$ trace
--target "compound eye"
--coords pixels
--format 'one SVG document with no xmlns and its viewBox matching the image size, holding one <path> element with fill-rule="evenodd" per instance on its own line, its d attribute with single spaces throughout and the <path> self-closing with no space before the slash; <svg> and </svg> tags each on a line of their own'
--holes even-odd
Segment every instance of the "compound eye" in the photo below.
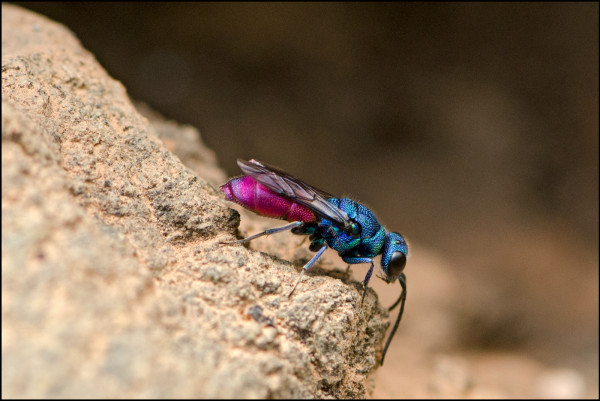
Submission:
<svg viewBox="0 0 600 401">
<path fill-rule="evenodd" d="M 400 275 L 404 269 L 406 262 L 406 255 L 401 252 L 397 251 L 392 254 L 388 266 L 388 276 L 394 278 Z"/>
</svg>

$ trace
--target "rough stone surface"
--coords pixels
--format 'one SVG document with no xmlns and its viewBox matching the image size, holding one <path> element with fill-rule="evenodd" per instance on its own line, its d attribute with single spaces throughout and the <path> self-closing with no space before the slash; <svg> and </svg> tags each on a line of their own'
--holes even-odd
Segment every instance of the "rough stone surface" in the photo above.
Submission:
<svg viewBox="0 0 600 401">
<path fill-rule="evenodd" d="M 269 254 L 237 246 L 221 246 L 218 241 L 233 239 L 240 218 L 214 186 L 226 180 L 212 152 L 204 148 L 195 129 L 169 122 L 145 107 L 136 108 L 128 98 L 124 87 L 105 72 L 68 29 L 43 17 L 14 6 L 2 4 L 2 393 L 4 397 L 220 397 L 366 397 L 388 323 L 386 314 L 370 289 L 364 306 L 360 308 L 360 285 L 340 272 L 317 269 L 305 277 L 291 300 L 286 295 L 299 275 L 299 266 L 310 254 L 289 241 L 273 242 L 283 255 L 289 251 L 296 265 Z M 252 225 L 252 215 L 244 215 Z"/>
<path fill-rule="evenodd" d="M 67 28 L 15 6 L 2 4 L 2 397 L 237 398 L 296 397 L 343 398 L 372 396 L 376 398 L 598 398 L 597 373 L 575 370 L 565 361 L 550 366 L 532 358 L 526 349 L 485 349 L 464 345 L 464 335 L 476 321 L 464 302 L 467 287 L 489 292 L 490 304 L 479 307 L 498 325 L 511 325 L 496 306 L 507 301 L 492 285 L 481 287 L 482 283 L 462 274 L 442 256 L 412 241 L 407 271 L 409 292 L 404 318 L 382 368 L 375 369 L 388 319 L 374 294 L 379 293 L 383 305 L 394 303 L 399 291 L 374 278 L 363 308 L 359 306 L 362 286 L 343 272 L 345 266 L 334 252 L 325 252 L 321 263 L 307 274 L 291 299 L 285 297 L 311 254 L 299 238 L 287 233 L 258 238 L 248 246 L 220 246 L 217 242 L 251 234 L 279 224 L 225 202 L 217 186 L 227 180 L 213 153 L 202 145 L 197 129 L 166 120 L 144 105 L 132 105 L 120 83 L 110 78 Z M 368 267 L 358 265 L 351 270 L 361 280 Z"/>
</svg>

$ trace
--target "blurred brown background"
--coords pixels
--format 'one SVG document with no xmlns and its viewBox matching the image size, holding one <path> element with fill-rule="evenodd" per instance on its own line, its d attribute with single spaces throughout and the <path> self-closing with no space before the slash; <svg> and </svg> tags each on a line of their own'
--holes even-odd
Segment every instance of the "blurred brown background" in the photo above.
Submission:
<svg viewBox="0 0 600 401">
<path fill-rule="evenodd" d="M 265 3 L 261 4 L 169 3 L 22 3 L 24 7 L 68 25 L 113 77 L 123 82 L 133 99 L 144 101 L 172 119 L 200 127 L 204 141 L 216 152 L 223 167 L 232 175 L 239 174 L 235 158 L 255 158 L 277 165 L 303 180 L 336 195 L 349 195 L 371 206 L 386 226 L 448 261 L 460 283 L 466 313 L 464 335 L 458 346 L 469 350 L 510 349 L 531 353 L 546 363 L 577 368 L 598 379 L 598 3 L 374 3 Z"/>
</svg>

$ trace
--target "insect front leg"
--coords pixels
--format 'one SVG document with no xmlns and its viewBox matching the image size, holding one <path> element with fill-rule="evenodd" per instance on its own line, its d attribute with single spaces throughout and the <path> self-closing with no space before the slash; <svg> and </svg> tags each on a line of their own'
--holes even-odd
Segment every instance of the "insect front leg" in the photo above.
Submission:
<svg viewBox="0 0 600 401">
<path fill-rule="evenodd" d="M 297 228 L 303 224 L 302 222 L 296 221 L 284 226 L 278 228 L 268 229 L 263 232 L 254 235 L 243 239 L 233 241 L 225 242 L 218 242 L 221 244 L 234 244 L 247 242 L 259 237 L 276 233 L 288 230 Z"/>
<path fill-rule="evenodd" d="M 345 256 L 341 256 L 344 262 L 349 264 L 370 263 L 370 267 L 363 281 L 364 289 L 361 301 L 361 308 L 366 294 L 368 284 L 372 275 L 374 268 L 374 264 L 372 258 L 355 257 Z"/>
</svg>

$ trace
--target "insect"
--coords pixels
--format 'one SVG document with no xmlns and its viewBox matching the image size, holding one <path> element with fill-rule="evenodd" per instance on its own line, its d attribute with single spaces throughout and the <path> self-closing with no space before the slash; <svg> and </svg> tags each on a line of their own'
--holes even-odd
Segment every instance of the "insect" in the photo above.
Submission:
<svg viewBox="0 0 600 401">
<path fill-rule="evenodd" d="M 402 318 L 406 296 L 406 278 L 403 272 L 408 254 L 408 246 L 403 236 L 397 233 L 388 231 L 379 223 L 371 210 L 350 198 L 338 198 L 313 187 L 273 166 L 254 160 L 246 161 L 238 158 L 237 163 L 245 175 L 233 178 L 219 188 L 225 193 L 226 200 L 235 202 L 259 215 L 287 220 L 291 223 L 281 227 L 270 229 L 240 240 L 221 243 L 226 244 L 234 244 L 247 242 L 259 237 L 288 230 L 297 235 L 309 235 L 310 243 L 309 249 L 317 254 L 304 266 L 298 279 L 288 296 L 292 295 L 302 278 L 304 273 L 312 267 L 328 247 L 337 251 L 342 260 L 349 264 L 370 263 L 370 267 L 363 281 L 364 288 L 361 300 L 361 305 L 364 300 L 368 284 L 374 269 L 373 258 L 381 254 L 382 279 L 388 283 L 398 280 L 402 289 L 399 299 L 389 308 L 390 312 L 400 303 L 400 311 L 383 351 L 381 361 L 382 366 L 388 348 Z"/>
</svg>

